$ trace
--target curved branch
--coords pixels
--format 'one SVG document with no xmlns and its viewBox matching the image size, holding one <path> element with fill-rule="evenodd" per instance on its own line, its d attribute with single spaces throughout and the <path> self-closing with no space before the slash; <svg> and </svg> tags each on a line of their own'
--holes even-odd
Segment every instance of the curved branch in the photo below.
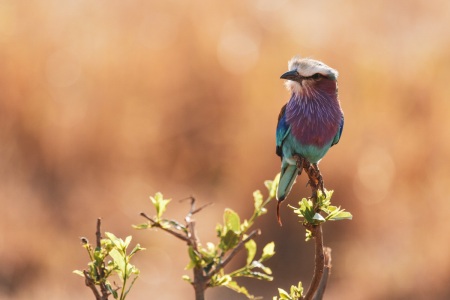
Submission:
<svg viewBox="0 0 450 300">
<path fill-rule="evenodd" d="M 329 271 L 329 267 L 326 273 L 324 273 L 325 265 L 328 265 L 331 260 L 331 248 L 326 248 L 326 255 L 324 252 L 322 227 L 320 225 L 309 225 L 306 227 L 310 230 L 315 242 L 315 267 L 313 277 L 304 299 L 308 300 L 312 300 L 316 294 L 315 300 L 322 299 L 328 279 Z M 322 176 L 318 167 L 317 164 L 312 164 L 307 160 L 296 154 L 297 166 L 300 172 L 303 168 L 309 179 L 309 184 L 311 187 L 312 194 L 311 198 L 313 202 L 316 212 L 320 212 L 320 208 L 318 206 L 318 192 L 319 188 L 324 194 L 325 192 Z M 326 262 L 326 257 L 329 257 L 328 262 Z"/>
<path fill-rule="evenodd" d="M 331 248 L 327 247 L 324 247 L 325 266 L 323 275 L 316 293 L 313 299 L 314 300 L 322 300 L 327 284 L 329 276 L 331 273 Z"/>
<path fill-rule="evenodd" d="M 318 290 L 324 273 L 325 259 L 323 244 L 322 229 L 321 225 L 311 226 L 311 231 L 313 236 L 315 240 L 315 267 L 313 277 L 311 283 L 307 292 L 304 299 L 311 300 Z"/>
</svg>

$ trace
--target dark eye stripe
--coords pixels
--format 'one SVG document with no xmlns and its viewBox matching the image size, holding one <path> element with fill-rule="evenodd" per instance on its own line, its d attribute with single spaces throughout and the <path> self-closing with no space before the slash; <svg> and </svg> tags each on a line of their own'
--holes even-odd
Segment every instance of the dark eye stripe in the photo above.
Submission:
<svg viewBox="0 0 450 300">
<path fill-rule="evenodd" d="M 316 73 L 311 76 L 307 77 L 308 79 L 312 79 L 317 80 L 324 77 L 323 75 L 319 73 Z"/>
</svg>

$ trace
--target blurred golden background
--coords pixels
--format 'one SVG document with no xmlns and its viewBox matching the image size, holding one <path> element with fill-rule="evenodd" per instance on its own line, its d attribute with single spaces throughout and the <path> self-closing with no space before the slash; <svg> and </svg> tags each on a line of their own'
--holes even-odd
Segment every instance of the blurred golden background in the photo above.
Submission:
<svg viewBox="0 0 450 300">
<path fill-rule="evenodd" d="M 176 201 L 193 194 L 200 203 L 215 202 L 196 217 L 201 242 L 216 241 L 214 226 L 222 220 L 223 208 L 230 207 L 244 217 L 252 214 L 252 192 L 258 188 L 265 192 L 263 182 L 279 173 L 280 162 L 275 153 L 275 126 L 280 107 L 290 98 L 279 77 L 287 68 L 287 61 L 295 54 L 319 59 L 339 71 L 339 92 L 346 119 L 342 140 L 320 163 L 327 188 L 335 190 L 333 201 L 352 212 L 355 219 L 326 225 L 324 231 L 325 244 L 333 249 L 333 268 L 325 299 L 450 299 L 450 202 L 448 198 L 450 151 L 450 2 L 441 0 L 383 1 L 294 1 L 290 0 L 206 1 L 85 1 L 46 1 L 0 1 L 0 197 L 2 205 L 0 223 L 0 299 L 94 299 L 91 293 L 71 270 L 85 268 L 88 258 L 78 238 L 82 235 L 94 241 L 96 217 L 103 217 L 103 231 L 111 231 L 123 238 L 133 234 L 133 242 L 148 248 L 134 258 L 142 273 L 129 297 L 133 299 L 193 299 L 193 289 L 181 279 L 189 259 L 184 244 L 162 232 L 132 230 L 131 225 L 143 222 L 139 212 L 154 213 L 147 197 L 158 191 L 173 199 L 166 216 L 182 220 L 189 204 Z M 258 245 L 275 240 L 277 255 L 266 263 L 274 271 L 274 282 L 242 280 L 252 293 L 271 299 L 279 287 L 286 289 L 300 280 L 308 287 L 313 268 L 313 243 L 304 243 L 304 229 L 286 206 L 282 206 L 283 228 L 276 223 L 275 203 L 270 203 L 268 214 L 260 218 L 256 226 L 262 229 Z M 300 178 L 287 202 L 293 204 L 309 193 L 304 176 Z M 207 291 L 208 299 L 246 299 L 222 287 Z M 246 262 L 243 253 L 233 266 Z"/>
</svg>

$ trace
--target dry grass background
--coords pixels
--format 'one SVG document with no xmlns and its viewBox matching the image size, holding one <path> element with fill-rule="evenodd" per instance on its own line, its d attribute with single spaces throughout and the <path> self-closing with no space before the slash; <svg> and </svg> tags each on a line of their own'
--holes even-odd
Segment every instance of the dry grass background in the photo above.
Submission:
<svg viewBox="0 0 450 300">
<path fill-rule="evenodd" d="M 289 97 L 279 77 L 286 69 L 288 59 L 296 54 L 317 58 L 339 70 L 340 99 L 347 118 L 343 138 L 321 163 L 327 188 L 335 190 L 334 202 L 353 212 L 354 220 L 325 226 L 325 244 L 333 248 L 333 271 L 325 299 L 450 299 L 450 258 L 449 183 L 450 114 L 450 1 L 282 1 L 258 0 L 236 1 L 83 1 L 1 1 L 0 8 L 0 200 L 2 205 L 0 223 L 0 299 L 92 299 L 91 293 L 71 270 L 84 267 L 88 258 L 77 239 L 83 235 L 93 239 L 96 217 L 103 216 L 103 228 L 124 237 L 130 234 L 148 250 L 135 258 L 142 272 L 130 299 L 193 299 L 192 288 L 180 279 L 189 258 L 183 244 L 161 232 L 134 232 L 129 225 L 141 222 L 139 211 L 152 212 L 147 196 L 159 191 L 176 200 L 194 194 L 200 203 L 215 202 L 196 219 L 203 242 L 215 241 L 214 230 L 226 206 L 245 216 L 251 214 L 253 189 L 264 189 L 262 182 L 279 172 L 279 161 L 274 152 L 275 126 L 279 109 Z M 308 286 L 312 271 L 313 244 L 303 242 L 303 229 L 285 206 L 283 212 L 284 227 L 277 226 L 273 203 L 257 225 L 264 231 L 258 242 L 276 241 L 277 255 L 268 263 L 274 271 L 275 281 L 268 283 L 244 280 L 252 293 L 271 299 L 278 287 L 287 288 L 301 279 Z M 209 299 L 244 299 L 222 288 L 208 291 Z M 175 201 L 169 206 L 168 216 L 182 219 L 188 204 Z M 288 202 L 309 194 L 301 178 Z"/>
</svg>

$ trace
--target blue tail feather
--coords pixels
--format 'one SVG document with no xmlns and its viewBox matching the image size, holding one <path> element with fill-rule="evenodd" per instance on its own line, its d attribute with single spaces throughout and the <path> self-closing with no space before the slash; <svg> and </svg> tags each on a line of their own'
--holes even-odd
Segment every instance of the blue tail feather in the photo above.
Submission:
<svg viewBox="0 0 450 300">
<path fill-rule="evenodd" d="M 283 162 L 283 167 L 282 167 L 280 179 L 277 191 L 277 200 L 281 202 L 285 199 L 291 190 L 292 187 L 296 180 L 298 173 L 297 166 L 288 164 L 285 162 Z"/>
</svg>

